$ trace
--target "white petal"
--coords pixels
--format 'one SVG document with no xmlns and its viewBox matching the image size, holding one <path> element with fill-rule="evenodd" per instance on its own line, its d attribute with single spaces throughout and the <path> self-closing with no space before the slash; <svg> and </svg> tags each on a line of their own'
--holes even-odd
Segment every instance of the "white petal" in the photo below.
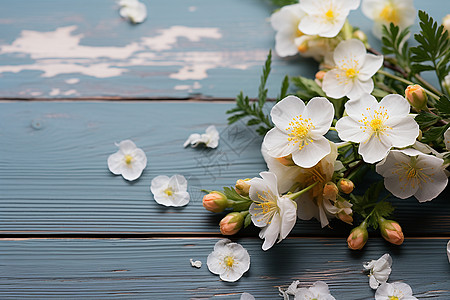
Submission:
<svg viewBox="0 0 450 300">
<path fill-rule="evenodd" d="M 283 99 L 275 105 L 272 109 L 270 114 L 273 122 L 280 130 L 284 130 L 289 127 L 289 123 L 293 121 L 296 116 L 302 115 L 305 109 L 305 105 L 302 100 L 295 96 L 288 96 Z"/>
<path fill-rule="evenodd" d="M 154 194 L 158 192 L 167 188 L 170 179 L 168 176 L 162 175 L 160 175 L 156 177 L 151 181 L 151 186 L 150 188 L 152 193 Z"/>
<path fill-rule="evenodd" d="M 362 156 L 364 161 L 368 163 L 375 163 L 383 159 L 388 153 L 391 147 L 391 145 L 389 142 L 383 135 L 379 138 L 374 135 L 365 142 L 360 143 L 358 153 Z"/>
<path fill-rule="evenodd" d="M 417 191 L 414 195 L 419 202 L 424 202 L 432 200 L 437 197 L 440 193 L 444 191 L 448 183 L 448 179 L 443 171 L 437 171 L 435 175 L 425 183 L 423 183 L 422 187 L 419 189 Z"/>
<path fill-rule="evenodd" d="M 328 132 L 334 117 L 334 107 L 332 103 L 328 99 L 324 97 L 315 97 L 310 100 L 306 106 L 305 111 L 305 118 L 310 118 L 312 123 L 315 127 L 314 132 L 323 135 Z"/>
<path fill-rule="evenodd" d="M 374 288 L 374 290 L 378 288 L 380 284 L 373 275 L 370 275 L 369 278 L 369 285 L 373 290 Z"/>
<path fill-rule="evenodd" d="M 412 117 L 406 116 L 390 130 L 387 131 L 389 139 L 393 147 L 406 147 L 414 144 L 419 134 L 419 127 L 416 121 Z M 386 125 L 390 125 L 387 123 L 386 121 Z"/>
<path fill-rule="evenodd" d="M 450 128 L 449 128 L 445 131 L 444 136 L 444 142 L 447 150 L 450 150 Z M 448 76 L 450 76 L 449 74 Z"/>
<path fill-rule="evenodd" d="M 364 0 L 361 7 L 363 14 L 368 18 L 372 20 L 375 18 L 375 14 L 376 12 L 381 10 L 383 6 L 383 2 L 379 0 Z"/>
<path fill-rule="evenodd" d="M 224 257 L 220 256 L 218 252 L 214 251 L 210 253 L 207 258 L 207 265 L 210 272 L 214 274 L 220 274 L 224 272 L 225 271 L 225 267 L 223 265 L 223 261 Z"/>
<path fill-rule="evenodd" d="M 298 205 L 297 206 L 297 217 L 302 220 L 309 220 L 313 218 L 319 219 L 319 211 L 317 206 L 313 201 L 313 200 L 309 194 L 307 193 L 308 194 L 301 195 L 297 200 Z"/>
<path fill-rule="evenodd" d="M 371 93 L 373 91 L 374 87 L 374 83 L 372 79 L 370 79 L 366 81 L 355 80 L 353 83 L 352 88 L 346 95 L 349 99 L 359 99 L 365 94 Z"/>
<path fill-rule="evenodd" d="M 119 151 L 109 156 L 107 161 L 109 170 L 114 174 L 116 175 L 120 175 L 122 172 L 125 167 L 126 169 L 126 165 L 124 161 L 124 154 Z"/>
<path fill-rule="evenodd" d="M 307 145 L 304 146 L 300 151 L 296 151 L 292 153 L 292 158 L 295 164 L 304 168 L 308 168 L 312 167 L 318 163 L 324 157 L 331 152 L 331 147 L 328 140 L 325 137 L 321 136 L 320 137 L 312 141 Z"/>
<path fill-rule="evenodd" d="M 265 146 L 268 150 L 268 154 L 273 157 L 283 157 L 288 155 L 295 151 L 298 147 L 293 143 L 288 140 L 289 136 L 286 133 L 275 127 L 268 132 L 264 138 L 263 142 Z"/>
<path fill-rule="evenodd" d="M 380 69 L 383 64 L 384 57 L 381 55 L 366 54 L 365 59 L 365 61 L 362 67 L 359 71 L 358 79 L 363 81 L 371 79 L 374 74 Z"/>
<path fill-rule="evenodd" d="M 254 296 L 248 293 L 245 292 L 241 294 L 240 300 L 255 300 Z"/>
<path fill-rule="evenodd" d="M 295 43 L 295 32 L 288 30 L 278 31 L 275 37 L 275 50 L 278 56 L 282 57 L 293 56 L 297 54 L 298 54 L 298 48 L 296 44 Z"/>
<path fill-rule="evenodd" d="M 179 207 L 184 206 L 188 204 L 190 200 L 190 194 L 187 192 L 185 191 L 181 191 L 183 192 L 178 192 L 173 195 L 172 200 L 172 205 L 170 206 Z"/>
<path fill-rule="evenodd" d="M 355 39 L 351 39 L 346 41 L 341 42 L 335 49 L 333 55 L 334 60 L 337 66 L 342 67 L 343 65 L 348 63 L 348 61 L 353 60 L 357 61 L 359 64 L 363 64 L 366 57 L 366 49 L 364 45 L 360 40 Z"/>
<path fill-rule="evenodd" d="M 397 94 L 391 94 L 386 96 L 380 101 L 379 106 L 382 107 L 386 108 L 389 117 L 392 118 L 403 118 L 409 114 L 410 109 L 410 105 L 407 100 L 403 97 Z"/>
<path fill-rule="evenodd" d="M 123 141 L 122 141 L 118 144 L 116 144 L 119 148 L 124 154 L 128 154 L 132 152 L 133 150 L 137 148 L 135 144 L 135 143 L 130 140 L 125 140 Z"/>
<path fill-rule="evenodd" d="M 126 166 L 122 171 L 122 177 L 127 180 L 130 181 L 136 180 L 137 179 L 141 176 L 143 169 L 133 165 L 130 167 L 131 166 Z"/>
<path fill-rule="evenodd" d="M 391 284 L 395 287 L 393 288 L 402 292 L 400 293 L 404 296 L 412 296 L 413 293 L 411 288 L 408 284 L 401 282 L 395 282 Z"/>
<path fill-rule="evenodd" d="M 342 72 L 339 70 L 333 69 L 333 70 L 326 72 L 326 73 L 323 80 L 322 87 L 323 90 L 326 94 L 329 97 L 337 99 L 345 96 L 347 91 L 346 90 L 348 84 L 344 84 L 341 79 L 337 78 L 340 77 Z"/>
<path fill-rule="evenodd" d="M 365 141 L 369 138 L 369 133 L 364 131 L 360 128 L 361 124 L 350 117 L 343 117 L 337 121 L 335 127 L 338 133 L 339 138 L 344 141 L 350 141 L 358 143 Z"/>
<path fill-rule="evenodd" d="M 311 291 L 315 294 L 322 295 L 320 296 L 330 294 L 328 286 L 325 282 L 321 281 L 317 281 L 308 289 Z"/>
<path fill-rule="evenodd" d="M 376 291 L 375 295 L 375 299 L 378 300 L 385 300 L 389 299 L 390 296 L 393 296 L 394 291 L 394 287 L 389 283 L 384 283 L 380 285 Z"/>
<path fill-rule="evenodd" d="M 347 101 L 345 104 L 345 109 L 348 115 L 349 116 L 356 120 L 358 120 L 362 119 L 362 115 L 366 113 L 367 109 L 367 108 L 374 109 L 378 109 L 379 105 L 379 104 L 375 97 L 369 94 L 364 94 L 358 99 Z"/>
<path fill-rule="evenodd" d="M 266 251 L 272 247 L 276 241 L 280 232 L 281 221 L 281 217 L 277 212 L 273 217 L 271 223 L 263 229 L 262 234 L 264 239 L 265 239 L 263 244 L 262 246 L 262 250 Z"/>
<path fill-rule="evenodd" d="M 220 279 L 221 279 L 228 282 L 234 282 L 238 280 L 242 277 L 243 274 L 239 272 L 234 268 L 226 268 L 225 272 L 221 274 L 220 275 Z"/>
<path fill-rule="evenodd" d="M 405 199 L 410 197 L 412 196 L 418 191 L 419 187 L 416 183 L 413 188 L 413 186 L 409 182 L 401 181 L 400 180 L 398 176 L 391 176 L 389 177 L 385 177 L 384 181 L 384 185 L 388 191 L 389 191 L 395 196 L 401 199 Z"/>
<path fill-rule="evenodd" d="M 297 208 L 294 202 L 288 198 L 282 197 L 278 199 L 278 205 L 280 209 L 281 221 L 280 239 L 285 239 L 295 225 L 297 217 Z"/>
<path fill-rule="evenodd" d="M 194 147 L 198 145 L 198 144 L 201 140 L 201 135 L 197 133 L 195 133 L 190 135 L 183 145 L 185 147 L 186 147 L 190 144 L 194 146 Z"/>
<path fill-rule="evenodd" d="M 254 225 L 258 227 L 265 227 L 271 219 L 262 217 L 263 213 L 263 208 L 254 202 L 250 205 L 249 210 L 249 212 L 251 216 L 251 219 Z"/>
<path fill-rule="evenodd" d="M 145 153 L 142 149 L 138 148 L 137 148 L 130 152 L 130 154 L 133 158 L 132 164 L 133 166 L 133 168 L 142 169 L 142 170 L 146 167 L 147 163 L 147 158 Z"/>
<path fill-rule="evenodd" d="M 180 175 L 176 174 L 171 177 L 168 183 L 168 186 L 172 188 L 175 191 L 181 191 L 179 192 L 187 191 L 187 181 L 183 175 Z"/>
<path fill-rule="evenodd" d="M 449 262 L 450 264 L 450 239 L 447 245 L 447 254 Z"/>
</svg>

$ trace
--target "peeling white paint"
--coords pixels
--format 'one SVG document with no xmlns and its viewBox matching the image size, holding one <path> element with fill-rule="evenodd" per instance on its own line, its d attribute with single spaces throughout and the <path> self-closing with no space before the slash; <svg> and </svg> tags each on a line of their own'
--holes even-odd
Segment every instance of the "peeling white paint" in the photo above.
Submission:
<svg viewBox="0 0 450 300">
<path fill-rule="evenodd" d="M 80 79 L 78 78 L 71 78 L 64 81 L 68 84 L 76 84 L 80 82 Z"/>
<path fill-rule="evenodd" d="M 58 88 L 52 88 L 52 89 L 49 93 L 50 96 L 56 96 L 60 94 L 60 89 Z"/>
<path fill-rule="evenodd" d="M 189 92 L 193 92 L 193 90 L 198 89 L 199 89 L 203 86 L 197 81 L 192 85 L 177 85 L 173 88 L 176 90 L 184 90 Z"/>
</svg>

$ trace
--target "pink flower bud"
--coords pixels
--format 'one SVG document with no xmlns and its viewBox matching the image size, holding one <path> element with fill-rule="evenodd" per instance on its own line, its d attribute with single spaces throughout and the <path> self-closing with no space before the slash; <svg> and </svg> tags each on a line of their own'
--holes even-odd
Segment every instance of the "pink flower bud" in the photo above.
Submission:
<svg viewBox="0 0 450 300">
<path fill-rule="evenodd" d="M 244 223 L 244 218 L 245 214 L 238 212 L 232 212 L 228 214 L 221 220 L 219 224 L 221 233 L 224 235 L 233 235 L 237 233 L 242 227 Z"/>
<path fill-rule="evenodd" d="M 338 187 L 332 182 L 328 182 L 324 185 L 323 192 L 323 198 L 327 200 L 337 201 L 336 200 L 336 198 L 339 192 Z"/>
<path fill-rule="evenodd" d="M 410 85 L 406 88 L 405 92 L 405 96 L 408 101 L 412 107 L 419 111 L 425 107 L 427 103 L 427 95 L 424 90 L 421 86 L 416 84 L 417 85 Z"/>
<path fill-rule="evenodd" d="M 366 228 L 366 224 L 363 222 L 361 225 L 353 229 L 350 234 L 347 240 L 348 246 L 350 249 L 355 250 L 359 250 L 363 248 L 366 243 L 368 239 L 368 233 Z"/>
<path fill-rule="evenodd" d="M 203 207 L 209 211 L 217 213 L 222 212 L 228 207 L 228 201 L 226 196 L 222 193 L 217 191 L 213 191 L 203 197 Z"/>
<path fill-rule="evenodd" d="M 391 243 L 396 245 L 400 245 L 403 243 L 404 239 L 404 234 L 403 234 L 401 226 L 396 221 L 390 220 L 385 220 L 384 218 L 380 218 L 379 221 L 380 230 L 382 235 L 385 240 Z"/>
<path fill-rule="evenodd" d="M 323 81 L 323 79 L 326 73 L 325 71 L 320 71 L 315 74 L 315 79 L 320 80 L 318 81 Z"/>
<path fill-rule="evenodd" d="M 346 194 L 350 194 L 354 189 L 354 184 L 352 181 L 345 178 L 343 178 L 338 182 L 338 186 L 340 190 L 341 191 Z"/>
<path fill-rule="evenodd" d="M 284 157 L 277 158 L 276 157 L 277 161 L 286 166 L 293 166 L 297 165 L 293 162 L 292 156 L 290 153 L 289 155 Z"/>
<path fill-rule="evenodd" d="M 249 194 L 250 184 L 247 182 L 251 179 L 244 179 L 246 180 L 240 179 L 236 181 L 235 189 L 237 193 L 243 196 L 248 196 Z"/>
<path fill-rule="evenodd" d="M 340 220 L 348 224 L 352 225 L 353 221 L 353 218 L 351 214 L 348 214 L 344 211 L 342 211 L 338 213 L 337 216 Z"/>
</svg>

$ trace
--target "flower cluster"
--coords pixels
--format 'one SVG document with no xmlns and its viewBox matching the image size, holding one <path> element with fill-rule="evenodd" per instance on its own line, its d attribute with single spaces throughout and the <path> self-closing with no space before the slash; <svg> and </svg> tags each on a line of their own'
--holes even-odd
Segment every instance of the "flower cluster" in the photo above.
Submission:
<svg viewBox="0 0 450 300">
<path fill-rule="evenodd" d="M 382 39 L 383 53 L 369 47 L 364 33 L 352 28 L 346 17 L 360 6 L 360 0 L 300 0 L 297 4 L 285 5 L 271 16 L 271 23 L 276 32 L 275 49 L 280 57 L 298 54 L 312 56 L 321 63 L 314 80 L 302 77 L 291 79 L 299 90 L 289 95 L 289 79 L 284 79 L 280 96 L 270 110 L 270 115 L 265 114 L 267 91 L 265 87 L 270 68 L 271 58 L 270 53 L 263 70 L 257 103 L 253 103 L 241 93 L 236 100 L 237 107 L 227 112 L 233 114 L 229 119 L 230 124 L 245 117 L 251 117 L 247 125 L 260 124 L 256 131 L 264 136 L 261 148 L 269 172 L 260 172 L 261 178 L 239 179 L 234 188 L 226 188 L 222 191 L 212 191 L 203 198 L 203 205 L 207 210 L 218 213 L 231 210 L 220 223 L 221 232 L 226 235 L 234 234 L 251 224 L 261 228 L 260 236 L 264 241 L 262 248 L 266 250 L 287 237 L 298 219 L 304 220 L 317 219 L 324 228 L 333 218 L 349 224 L 357 223 L 347 240 L 350 249 L 361 249 L 367 242 L 369 228 L 379 229 L 382 237 L 392 244 L 399 245 L 405 240 L 400 224 L 391 219 L 394 208 L 390 201 L 390 195 L 402 199 L 414 197 L 420 202 L 430 201 L 440 195 L 447 187 L 450 161 L 450 75 L 448 31 L 423 12 L 419 12 L 421 32 L 415 35 L 417 47 L 409 47 L 407 40 L 415 11 L 411 0 L 362 0 L 362 13 L 374 21 L 374 34 Z M 363 195 L 354 187 L 368 173 L 379 173 L 385 179 L 374 183 Z M 435 71 L 440 89 L 436 88 L 420 76 L 422 71 Z"/>
</svg>

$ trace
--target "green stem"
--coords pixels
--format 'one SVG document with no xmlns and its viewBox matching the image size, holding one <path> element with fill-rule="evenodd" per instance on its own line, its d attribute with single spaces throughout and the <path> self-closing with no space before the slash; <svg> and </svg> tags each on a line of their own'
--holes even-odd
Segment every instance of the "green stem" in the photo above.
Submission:
<svg viewBox="0 0 450 300">
<path fill-rule="evenodd" d="M 383 70 L 378 70 L 377 74 L 378 73 L 399 81 L 406 84 L 410 85 L 414 85 L 414 83 L 410 81 L 400 77 L 392 74 Z M 424 91 L 429 95 L 435 99 L 439 101 L 440 97 L 432 92 L 424 88 Z"/>
<path fill-rule="evenodd" d="M 441 93 L 433 86 L 429 83 L 423 78 L 420 75 L 416 74 L 414 76 L 421 84 L 434 93 L 438 95 Z"/>
<path fill-rule="evenodd" d="M 329 130 L 332 131 L 337 131 L 335 127 L 330 127 Z"/>
<path fill-rule="evenodd" d="M 348 142 L 344 142 L 338 145 L 337 147 L 338 149 L 349 145 L 352 143 L 350 142 L 346 141 Z"/>
<path fill-rule="evenodd" d="M 316 181 L 316 182 L 307 187 L 300 191 L 292 194 L 286 195 L 292 200 L 293 200 L 300 196 L 301 195 L 305 193 L 311 189 L 319 183 L 319 181 Z"/>
</svg>

